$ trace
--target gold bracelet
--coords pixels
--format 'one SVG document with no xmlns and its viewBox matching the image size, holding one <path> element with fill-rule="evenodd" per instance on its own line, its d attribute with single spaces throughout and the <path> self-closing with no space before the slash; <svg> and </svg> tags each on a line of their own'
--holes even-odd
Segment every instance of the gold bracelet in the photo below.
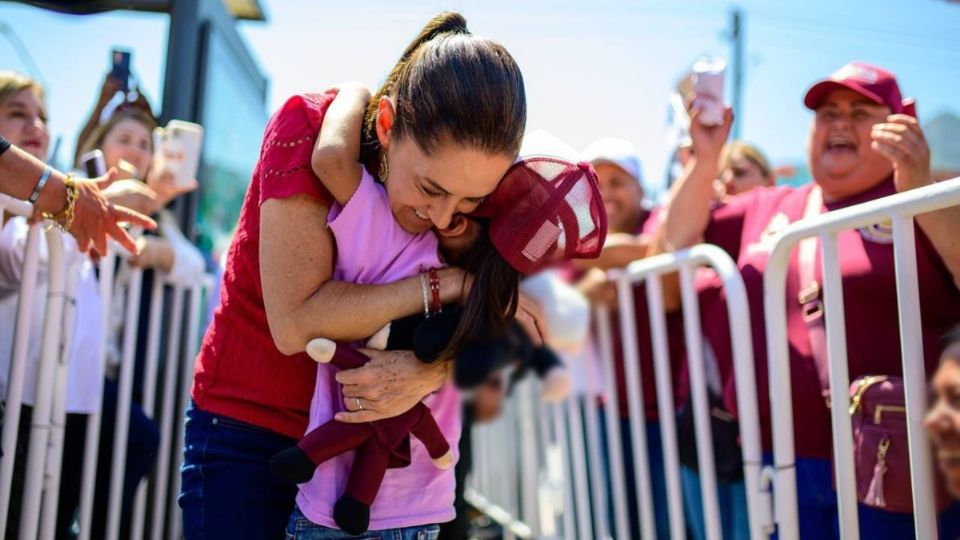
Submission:
<svg viewBox="0 0 960 540">
<path fill-rule="evenodd" d="M 75 208 L 79 193 L 76 183 L 73 175 L 67 175 L 65 182 L 66 194 L 67 201 L 65 207 L 55 214 L 43 213 L 42 217 L 46 219 L 52 220 L 61 231 L 66 232 L 71 228 L 75 218 Z"/>
</svg>

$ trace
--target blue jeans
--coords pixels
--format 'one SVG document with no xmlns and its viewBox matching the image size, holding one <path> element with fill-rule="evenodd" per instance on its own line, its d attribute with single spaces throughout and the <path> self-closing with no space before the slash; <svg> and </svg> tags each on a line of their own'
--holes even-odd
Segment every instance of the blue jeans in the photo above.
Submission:
<svg viewBox="0 0 960 540">
<path fill-rule="evenodd" d="M 836 492 L 833 487 L 832 474 L 832 461 L 827 459 L 797 458 L 796 463 L 797 490 L 800 536 L 806 538 L 840 539 Z M 861 538 L 900 540 L 906 540 L 914 538 L 913 514 L 888 512 L 860 504 L 858 504 L 858 513 Z M 939 537 L 952 540 L 960 537 L 960 504 L 955 503 L 938 515 Z M 908 485 L 903 489 L 910 489 Z"/>
<path fill-rule="evenodd" d="M 437 524 L 376 531 L 368 531 L 358 536 L 354 536 L 337 529 L 330 528 L 315 524 L 305 517 L 299 508 L 295 508 L 289 518 L 286 530 L 286 539 L 291 540 L 345 540 L 349 539 L 360 540 L 374 539 L 387 540 L 436 540 L 439 535 L 440 528 Z"/>
<path fill-rule="evenodd" d="M 273 474 L 268 467 L 268 459 L 278 452 L 295 445 L 297 441 L 265 429 L 200 410 L 192 402 L 186 413 L 184 459 L 181 471 L 182 480 L 179 504 L 183 511 L 183 529 L 185 539 L 244 539 L 257 540 L 282 539 L 291 512 L 295 506 L 296 486 L 288 485 Z"/>
<path fill-rule="evenodd" d="M 717 481 L 717 485 L 719 509 L 721 516 L 721 524 L 722 538 L 736 540 L 749 540 L 749 517 L 744 482 L 726 483 Z M 680 472 L 684 509 L 689 535 L 695 540 L 704 540 L 706 536 L 703 514 L 702 494 L 698 472 L 681 464 Z"/>
</svg>

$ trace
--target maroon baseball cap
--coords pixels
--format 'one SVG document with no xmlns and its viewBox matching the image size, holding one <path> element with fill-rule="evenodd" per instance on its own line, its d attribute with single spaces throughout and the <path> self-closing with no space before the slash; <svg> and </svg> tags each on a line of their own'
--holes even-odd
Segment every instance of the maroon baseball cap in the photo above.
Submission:
<svg viewBox="0 0 960 540">
<path fill-rule="evenodd" d="M 804 99 L 804 105 L 810 109 L 815 110 L 829 93 L 838 88 L 846 88 L 852 90 L 878 104 L 888 106 L 894 114 L 905 113 L 905 105 L 895 75 L 888 71 L 876 66 L 862 62 L 852 62 L 845 65 L 835 72 L 828 78 L 814 84 L 807 92 Z"/>
<path fill-rule="evenodd" d="M 514 164 L 505 175 L 496 189 L 472 215 L 490 219 L 490 239 L 495 248 L 512 267 L 524 275 L 532 274 L 555 262 L 577 258 L 596 258 L 603 246 L 607 230 L 605 209 L 600 196 L 596 172 L 588 162 L 577 163 L 551 157 L 528 157 Z"/>
</svg>

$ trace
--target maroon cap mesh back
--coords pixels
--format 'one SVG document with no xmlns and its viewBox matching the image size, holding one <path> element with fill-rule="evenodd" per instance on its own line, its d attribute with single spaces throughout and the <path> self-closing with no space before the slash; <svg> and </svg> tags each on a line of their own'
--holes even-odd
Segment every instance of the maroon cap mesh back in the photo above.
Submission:
<svg viewBox="0 0 960 540">
<path fill-rule="evenodd" d="M 473 215 L 490 218 L 490 237 L 495 248 L 512 267 L 524 274 L 530 274 L 560 259 L 593 258 L 599 256 L 606 234 L 606 217 L 598 186 L 596 173 L 589 163 L 576 163 L 548 157 L 533 157 L 522 160 L 511 167 L 495 190 Z"/>
</svg>

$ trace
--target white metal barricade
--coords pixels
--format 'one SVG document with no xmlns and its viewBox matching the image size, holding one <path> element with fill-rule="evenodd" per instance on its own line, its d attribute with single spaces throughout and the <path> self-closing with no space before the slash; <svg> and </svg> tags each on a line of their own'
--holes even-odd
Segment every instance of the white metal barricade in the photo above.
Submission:
<svg viewBox="0 0 960 540">
<path fill-rule="evenodd" d="M 907 362 L 923 356 L 913 216 L 960 204 L 960 177 L 828 213 L 792 224 L 781 232 L 771 252 L 764 280 L 764 294 L 775 461 L 775 498 L 778 530 L 780 539 L 791 540 L 799 537 L 793 425 L 788 345 L 786 337 L 786 283 L 788 263 L 792 250 L 803 238 L 819 236 L 823 251 L 824 300 L 826 317 L 830 393 L 834 396 L 847 396 L 849 383 L 845 332 L 835 330 L 845 328 L 837 239 L 838 232 L 892 220 L 904 385 L 916 538 L 937 538 L 937 529 L 929 448 L 922 424 L 926 406 L 926 374 L 923 362 Z M 859 538 L 851 420 L 846 407 L 831 407 L 834 460 L 837 483 L 841 536 L 846 539 Z"/>
<path fill-rule="evenodd" d="M 674 539 L 686 538 L 680 481 L 672 384 L 661 276 L 680 271 L 689 358 L 705 519 L 709 538 L 720 538 L 720 524 L 703 359 L 696 289 L 692 278 L 700 266 L 710 266 L 721 277 L 728 299 L 746 486 L 752 539 L 764 538 L 772 529 L 770 491 L 763 488 L 760 438 L 754 368 L 746 292 L 738 270 L 732 259 L 717 246 L 699 245 L 683 251 L 642 260 L 609 274 L 617 282 L 630 429 L 635 477 L 623 478 L 624 459 L 618 407 L 617 385 L 610 313 L 606 308 L 595 309 L 595 323 L 602 370 L 603 385 L 586 370 L 585 395 L 573 396 L 558 405 L 540 405 L 541 413 L 524 421 L 520 431 L 504 433 L 515 415 L 531 411 L 515 404 L 532 403 L 532 389 L 516 395 L 495 425 L 478 427 L 474 443 L 476 455 L 469 500 L 482 510 L 495 509 L 490 516 L 504 524 L 523 523 L 534 537 L 591 538 L 630 538 L 630 519 L 637 516 L 643 539 L 656 538 L 638 349 L 633 287 L 643 280 L 647 285 L 657 393 L 663 449 L 671 534 Z M 508 439 L 539 450 L 524 465 L 523 478 L 511 474 Z M 540 474 L 537 514 L 525 508 L 521 513 L 511 513 L 512 490 L 519 488 L 524 501 L 533 488 L 533 474 Z M 544 488 L 553 468 L 560 471 L 560 494 Z M 628 508 L 626 482 L 634 482 L 638 496 L 636 508 Z M 601 413 L 594 401 L 602 392 L 606 404 Z M 609 472 L 609 487 L 612 500 L 608 501 L 604 462 Z M 551 465 L 551 455 L 560 456 L 560 466 Z M 525 427 L 539 422 L 540 432 Z M 525 382 L 519 388 L 534 387 L 536 382 Z M 605 427 L 598 425 L 602 413 Z M 563 499 L 559 507 L 552 500 Z"/>
<path fill-rule="evenodd" d="M 694 284 L 694 274 L 698 267 L 709 266 L 718 274 L 726 291 L 740 426 L 740 433 L 751 538 L 757 540 L 764 537 L 769 530 L 768 493 L 762 490 L 760 473 L 762 460 L 749 312 L 744 284 L 735 263 L 722 249 L 711 245 L 698 245 L 676 253 L 660 255 L 632 263 L 623 271 L 610 272 L 618 283 L 619 312 L 624 345 L 624 357 L 635 465 L 639 512 L 643 539 L 655 538 L 649 471 L 645 472 L 647 458 L 637 342 L 632 286 L 641 280 L 646 279 L 650 316 L 658 406 L 661 411 L 673 411 L 670 360 L 667 356 L 667 338 L 660 276 L 679 270 L 687 350 L 705 525 L 708 539 L 719 539 L 721 534 L 706 379 L 702 355 L 703 349 L 697 294 Z M 676 448 L 676 432 L 675 419 L 672 414 L 660 414 L 660 422 L 671 533 L 674 539 L 685 538 L 679 474 L 679 454 Z"/>
<path fill-rule="evenodd" d="M 63 233 L 38 223 L 30 226 L 25 247 L 12 350 L 0 352 L 11 356 L 4 410 L 0 464 L 0 537 L 6 537 L 12 499 L 21 505 L 17 537 L 24 539 L 54 539 L 57 512 L 74 510 L 57 508 L 65 427 L 67 363 L 75 313 L 73 295 L 79 273 L 77 264 L 65 269 Z M 203 331 L 201 325 L 204 302 L 214 284 L 213 277 L 201 275 L 190 285 L 169 284 L 161 273 L 156 273 L 149 308 L 142 406 L 147 416 L 158 421 L 161 427 L 160 449 L 153 474 L 141 482 L 133 505 L 130 532 L 120 531 L 122 485 L 127 451 L 139 317 L 141 281 L 139 269 L 124 268 L 129 277 L 126 290 L 117 411 L 113 443 L 113 463 L 98 466 L 111 468 L 106 537 L 111 538 L 180 538 L 181 532 L 176 497 L 179 486 L 179 465 L 182 461 L 182 419 L 189 397 L 194 361 Z M 80 539 L 90 539 L 101 426 L 102 395 L 97 397 L 96 412 L 88 416 L 78 518 Z M 40 361 L 37 367 L 37 389 L 30 430 L 18 436 L 29 437 L 22 492 L 11 494 L 26 369 L 29 343 L 40 341 Z M 99 342 L 103 356 L 95 360 L 104 371 L 115 284 L 115 257 L 112 250 L 99 263 L 99 293 L 102 305 Z M 29 335 L 38 275 L 41 232 L 45 234 L 49 257 L 46 277 L 48 288 L 41 335 Z M 30 204 L 0 195 L 0 212 L 29 217 L 33 210 Z M 163 346 L 167 350 L 162 367 L 159 358 Z M 164 299 L 165 288 L 169 291 L 169 310 Z"/>
</svg>

